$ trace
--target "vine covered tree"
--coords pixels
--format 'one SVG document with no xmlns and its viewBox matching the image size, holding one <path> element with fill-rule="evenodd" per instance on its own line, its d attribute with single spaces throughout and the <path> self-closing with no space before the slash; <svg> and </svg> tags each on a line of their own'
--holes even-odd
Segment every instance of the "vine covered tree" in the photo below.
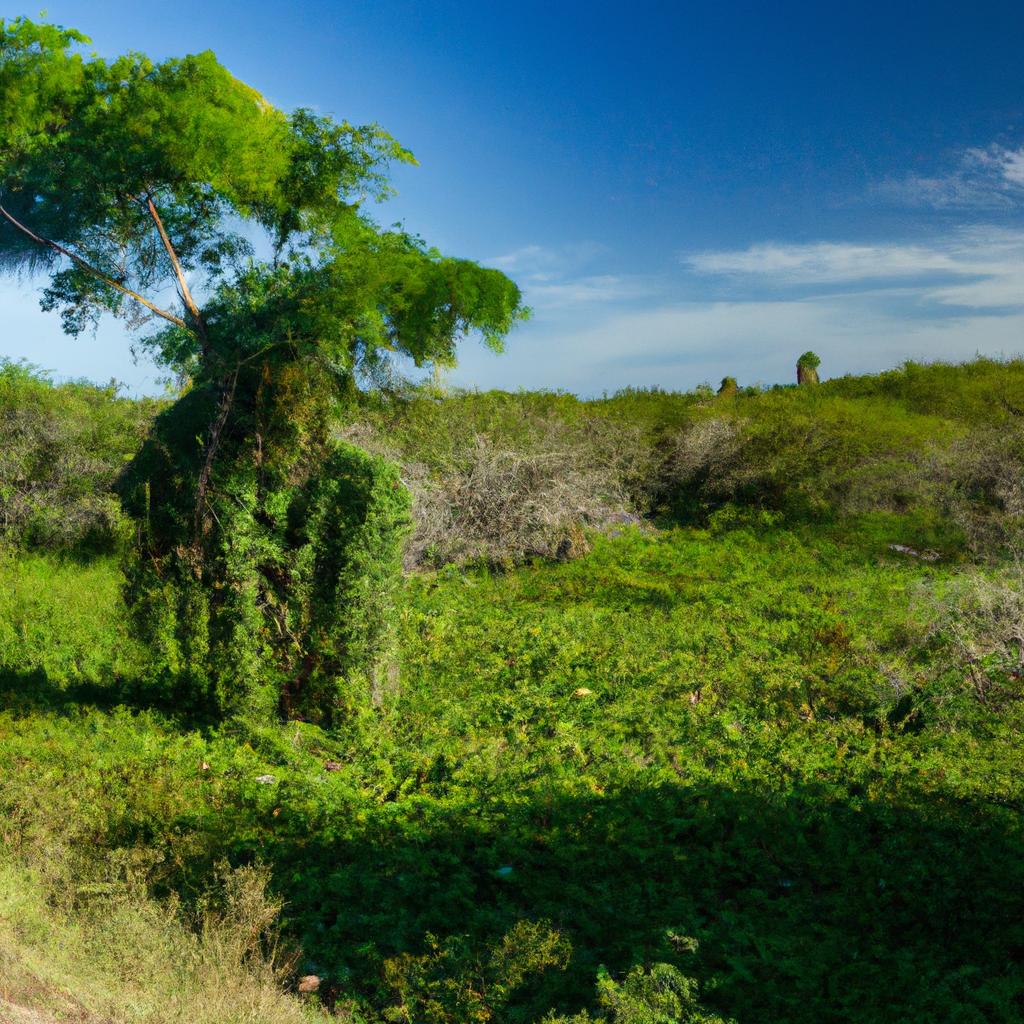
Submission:
<svg viewBox="0 0 1024 1024">
<path fill-rule="evenodd" d="M 184 396 L 158 419 L 151 437 L 120 483 L 122 497 L 137 526 L 137 542 L 128 562 L 128 595 L 138 623 L 173 674 L 206 688 L 224 711 L 280 712 L 329 720 L 362 689 L 380 690 L 408 502 L 394 468 L 333 437 L 338 411 L 358 385 L 400 355 L 420 365 L 451 365 L 459 338 L 474 330 L 494 350 L 524 312 L 518 288 L 499 271 L 444 256 L 401 228 L 381 229 L 366 212 L 367 201 L 387 198 L 389 165 L 414 158 L 378 126 L 356 126 L 302 109 L 284 113 L 229 73 L 210 52 L 157 63 L 136 52 L 108 61 L 87 53 L 88 39 L 76 31 L 20 18 L 0 23 L 0 271 L 47 274 L 42 307 L 60 313 L 65 331 L 76 336 L 108 314 L 122 319 L 156 360 L 187 382 Z"/>
<path fill-rule="evenodd" d="M 799 385 L 815 385 L 819 383 L 818 369 L 821 361 L 817 354 L 809 350 L 801 355 L 797 362 L 797 381 Z"/>
</svg>

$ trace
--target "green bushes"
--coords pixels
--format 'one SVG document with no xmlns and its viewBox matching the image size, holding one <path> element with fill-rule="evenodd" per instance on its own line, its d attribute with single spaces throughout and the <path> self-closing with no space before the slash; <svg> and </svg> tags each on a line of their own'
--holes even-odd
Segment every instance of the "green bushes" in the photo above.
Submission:
<svg viewBox="0 0 1024 1024">
<path fill-rule="evenodd" d="M 1020 525 L 1018 411 L 1024 411 L 1024 363 L 978 360 L 961 366 L 911 364 L 873 377 L 841 378 L 810 388 L 741 389 L 716 398 L 707 388 L 684 394 L 632 390 L 589 403 L 561 394 L 439 393 L 413 389 L 365 397 L 345 414 L 339 437 L 401 465 L 401 477 L 412 493 L 414 530 L 403 555 L 407 569 L 482 560 L 501 565 L 585 550 L 580 528 L 612 526 L 656 511 L 699 524 L 725 506 L 782 511 L 790 520 L 839 518 L 882 510 L 945 522 L 946 548 L 967 547 L 974 556 L 1019 545 Z M 7 445 L 0 447 L 0 502 L 8 541 L 60 547 L 84 543 L 112 546 L 119 519 L 109 484 L 140 443 L 155 406 L 117 399 L 111 392 L 76 384 L 54 388 L 24 368 L 7 366 L 0 389 L 0 431 L 6 429 Z M 208 397 L 194 396 L 174 442 L 192 454 L 165 470 L 180 483 L 202 470 L 198 443 L 215 414 Z M 290 448 L 323 446 L 325 437 L 299 432 L 283 441 Z M 150 500 L 150 514 L 159 518 L 174 505 Z M 259 431 L 259 423 L 243 417 L 242 428 Z"/>
<path fill-rule="evenodd" d="M 138 531 L 128 564 L 128 600 L 138 627 L 173 684 L 209 701 L 219 713 L 267 723 L 277 715 L 302 717 L 326 723 L 379 694 L 392 657 L 395 591 L 401 574 L 401 550 L 409 519 L 408 496 L 393 466 L 352 446 L 325 438 L 325 413 L 316 403 L 292 404 L 291 386 L 304 393 L 309 382 L 297 375 L 274 392 L 258 376 L 241 384 L 255 392 L 235 399 L 248 415 L 219 439 L 216 459 L 210 459 L 200 431 L 214 419 L 215 395 L 212 390 L 193 391 L 158 419 L 153 434 L 119 484 Z"/>
<path fill-rule="evenodd" d="M 400 463 L 414 496 L 416 529 L 405 560 L 408 568 L 484 559 L 493 563 L 517 562 L 534 555 L 553 556 L 578 527 L 614 525 L 635 516 L 663 512 L 680 521 L 701 523 L 726 506 L 780 511 L 791 521 L 841 519 L 880 511 L 943 522 L 946 549 L 965 546 L 977 554 L 1013 527 L 1016 462 L 1010 459 L 1017 407 L 1024 411 L 1024 364 L 980 360 L 961 366 L 912 364 L 876 377 L 844 378 L 812 387 L 728 388 L 717 396 L 705 387 L 686 394 L 632 390 L 588 403 L 558 394 L 455 393 L 446 396 L 414 391 L 366 400 L 352 416 L 342 435 Z"/>
<path fill-rule="evenodd" d="M 119 398 L 115 386 L 102 388 L 82 383 L 54 386 L 47 377 L 33 367 L 0 359 L 0 541 L 38 549 L 66 551 L 82 548 L 112 550 L 123 530 L 118 505 L 110 490 L 114 479 L 142 441 L 157 403 Z"/>
<path fill-rule="evenodd" d="M 282 927 L 304 951 L 295 971 L 323 977 L 322 996 L 352 1020 L 516 1024 L 581 1014 L 623 1022 L 659 1013 L 817 1024 L 823 1019 L 879 1024 L 964 1018 L 1016 1024 L 1024 981 L 1019 962 L 1024 881 L 1019 760 L 1022 701 L 978 701 L 944 637 L 928 638 L 932 594 L 955 593 L 958 571 L 888 551 L 907 526 L 899 516 L 785 526 L 778 516 L 718 517 L 710 530 L 624 531 L 620 537 L 596 537 L 587 558 L 496 573 L 453 569 L 409 575 L 398 615 L 403 686 L 371 712 L 349 716 L 327 731 L 299 721 L 254 734 L 143 709 L 146 690 L 115 689 L 113 709 L 97 685 L 89 694 L 47 685 L 43 664 L 63 665 L 70 683 L 92 633 L 95 663 L 82 666 L 102 681 L 121 607 L 110 563 L 50 565 L 50 585 L 34 570 L 38 636 L 12 631 L 0 730 L 0 843 L 23 863 L 62 865 L 85 885 L 121 886 L 128 876 L 157 895 L 178 894 L 180 916 L 194 921 L 225 857 L 236 867 L 263 862 L 284 905 Z M 66 594 L 87 590 L 100 564 L 110 577 L 92 601 L 59 607 Z M 43 643 L 44 630 L 80 638 L 62 654 Z M 671 936 L 699 938 L 697 952 Z"/>
<path fill-rule="evenodd" d="M 209 523 L 195 548 L 195 488 L 217 395 L 197 390 L 166 414 L 122 481 L 125 500 L 140 526 L 127 597 L 150 631 L 148 648 L 131 640 L 115 562 L 7 554 L 0 564 L 0 842 L 18 871 L 78 878 L 98 912 L 152 931 L 139 948 L 190 950 L 186 987 L 205 977 L 202 916 L 222 858 L 237 868 L 265 865 L 287 936 L 304 950 L 292 973 L 273 979 L 247 947 L 263 993 L 307 971 L 323 978 L 322 996 L 344 1020 L 443 1024 L 777 1020 L 793 1024 L 981 1019 L 1016 1024 L 1024 991 L 1021 832 L 1021 585 L 1010 558 L 1018 541 L 1018 446 L 1011 413 L 994 429 L 936 410 L 936 395 L 896 374 L 891 399 L 821 385 L 724 396 L 629 393 L 589 404 L 558 395 L 369 398 L 337 439 L 323 410 L 267 390 L 221 441 L 208 486 Z M 706 525 L 591 531 L 587 558 L 508 566 L 580 523 L 642 507 Z M 417 561 L 485 558 L 478 567 L 398 573 L 410 497 L 433 487 L 448 518 Z M 235 719 L 197 718 L 172 690 L 176 676 Z M 890 550 L 894 543 L 939 550 L 937 562 Z M 130 880 L 144 915 L 114 906 Z M 973 390 L 974 369 L 936 373 Z M 115 950 L 122 930 L 96 931 Z M 987 401 L 994 370 L 971 401 Z M 291 381 L 309 398 L 309 375 Z M 401 460 L 400 471 L 366 446 Z"/>
<path fill-rule="evenodd" d="M 663 499 L 680 514 L 699 518 L 728 503 L 779 510 L 796 519 L 819 518 L 877 510 L 903 512 L 935 501 L 935 457 L 960 433 L 956 425 L 937 418 L 910 414 L 873 399 L 826 398 L 817 389 L 769 392 L 726 409 L 715 404 L 700 410 L 686 428 L 665 438 L 662 477 L 658 484 Z"/>
</svg>

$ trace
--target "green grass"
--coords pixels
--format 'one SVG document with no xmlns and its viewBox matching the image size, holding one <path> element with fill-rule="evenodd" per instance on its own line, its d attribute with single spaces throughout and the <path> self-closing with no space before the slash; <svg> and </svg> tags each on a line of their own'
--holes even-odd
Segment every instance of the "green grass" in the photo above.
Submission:
<svg viewBox="0 0 1024 1024">
<path fill-rule="evenodd" d="M 1019 712 L 979 715 L 965 696 L 938 704 L 922 685 L 911 719 L 881 665 L 898 662 L 908 679 L 926 672 L 930 651 L 912 652 L 914 594 L 957 570 L 895 556 L 886 544 L 927 535 L 928 524 L 877 515 L 840 526 L 784 528 L 767 515 L 743 527 L 720 517 L 714 530 L 626 531 L 597 539 L 589 557 L 564 565 L 532 565 L 507 574 L 450 570 L 410 578 L 401 623 L 403 666 L 398 686 L 330 736 L 302 722 L 254 733 L 213 727 L 189 710 L 148 700 L 143 660 L 124 637 L 114 565 L 8 559 L 1 565 L 3 713 L 0 717 L 0 834 L 10 855 L 36 865 L 58 854 L 78 877 L 105 881 L 134 872 L 157 896 L 177 892 L 186 908 L 203 902 L 223 857 L 236 866 L 263 862 L 284 901 L 283 926 L 305 949 L 301 966 L 328 979 L 328 992 L 395 1020 L 528 1021 L 590 1005 L 601 966 L 620 978 L 635 964 L 670 963 L 701 979 L 706 1003 L 742 1022 L 1017 1021 L 1022 1013 L 1024 925 Z M 670 931 L 700 940 L 696 954 L 666 937 Z"/>
</svg>

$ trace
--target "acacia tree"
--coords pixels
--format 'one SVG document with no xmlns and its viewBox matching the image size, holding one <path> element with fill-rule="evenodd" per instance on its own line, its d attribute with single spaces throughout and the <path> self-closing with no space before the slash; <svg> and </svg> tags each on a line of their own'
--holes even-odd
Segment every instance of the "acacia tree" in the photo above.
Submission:
<svg viewBox="0 0 1024 1024">
<path fill-rule="evenodd" d="M 189 383 L 187 393 L 157 421 L 147 445 L 122 479 L 121 494 L 139 529 L 129 568 L 129 598 L 139 624 L 173 673 L 207 687 L 224 709 L 279 710 L 329 719 L 352 696 L 354 679 L 378 675 L 388 646 L 390 604 L 408 506 L 395 469 L 335 440 L 331 431 L 339 408 L 361 377 L 400 353 L 420 365 L 453 363 L 458 339 L 473 330 L 495 350 L 524 310 L 518 288 L 499 271 L 444 256 L 400 228 L 381 229 L 366 212 L 367 201 L 387 198 L 389 164 L 413 161 L 411 154 L 378 126 L 355 126 L 302 109 L 285 114 L 229 73 L 210 52 L 156 63 L 136 52 L 108 61 L 86 53 L 87 39 L 76 31 L 20 19 L 0 22 L 0 270 L 47 274 L 41 306 L 60 313 L 65 331 L 77 336 L 106 314 L 121 318 L 156 359 Z"/>
</svg>

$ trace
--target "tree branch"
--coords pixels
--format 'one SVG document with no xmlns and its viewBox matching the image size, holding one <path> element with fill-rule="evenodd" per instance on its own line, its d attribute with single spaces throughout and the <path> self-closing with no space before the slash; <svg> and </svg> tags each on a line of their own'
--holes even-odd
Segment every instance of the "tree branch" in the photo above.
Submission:
<svg viewBox="0 0 1024 1024">
<path fill-rule="evenodd" d="M 207 336 L 205 324 L 198 307 L 194 301 L 184 275 L 180 262 L 171 242 L 151 196 L 147 196 L 147 206 L 150 214 L 155 223 L 166 251 L 169 257 L 178 282 L 182 299 L 194 322 L 196 331 L 201 343 L 203 357 L 207 356 Z"/>
<path fill-rule="evenodd" d="M 15 228 L 40 246 L 47 248 L 69 259 L 78 267 L 119 292 L 135 300 L 158 316 L 180 327 L 188 329 L 188 325 L 182 319 L 167 311 L 162 309 L 139 294 L 107 276 L 80 257 L 56 242 L 36 234 L 10 214 L 1 204 L 0 214 Z"/>
<path fill-rule="evenodd" d="M 221 436 L 233 403 L 240 369 L 236 367 L 230 380 L 224 379 L 221 383 L 221 395 L 217 414 L 211 427 L 206 449 L 206 455 L 197 485 L 193 527 L 193 549 L 198 552 L 201 547 L 202 537 L 206 519 L 205 510 L 207 493 L 214 461 L 220 444 Z"/>
</svg>

